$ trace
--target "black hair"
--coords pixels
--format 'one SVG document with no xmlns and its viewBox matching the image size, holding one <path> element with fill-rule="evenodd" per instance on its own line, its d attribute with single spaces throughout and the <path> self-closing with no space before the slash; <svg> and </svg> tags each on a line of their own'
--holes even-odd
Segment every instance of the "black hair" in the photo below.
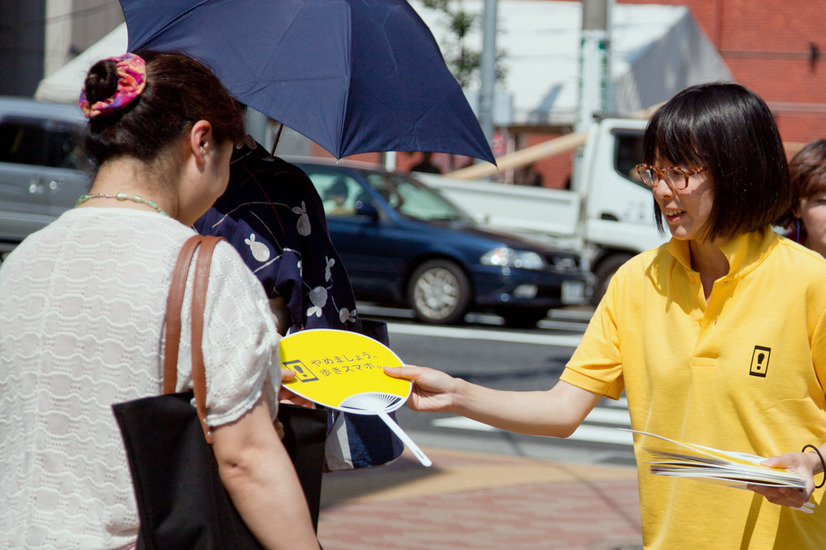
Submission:
<svg viewBox="0 0 826 550">
<path fill-rule="evenodd" d="M 134 53 L 144 59 L 146 68 L 146 87 L 140 96 L 122 109 L 104 113 L 90 119 L 84 139 L 84 148 L 95 169 L 108 160 L 122 156 L 130 156 L 145 161 L 153 160 L 199 119 L 211 122 L 213 134 L 219 143 L 227 139 L 237 142 L 244 137 L 243 115 L 239 104 L 206 66 L 186 55 L 143 50 Z M 118 77 L 115 62 L 111 60 L 100 60 L 89 69 L 84 86 L 87 99 L 92 103 L 110 98 L 116 90 Z"/>
<path fill-rule="evenodd" d="M 710 83 L 690 87 L 677 94 L 653 115 L 645 131 L 643 143 L 644 162 L 652 164 L 656 162 L 707 167 L 714 193 L 714 202 L 708 219 L 699 236 L 706 240 L 729 238 L 765 227 L 775 221 L 791 205 L 791 189 L 785 151 L 773 116 L 765 102 L 753 92 L 742 86 L 731 83 Z M 658 228 L 664 230 L 661 212 L 655 201 L 655 215 Z"/>
</svg>

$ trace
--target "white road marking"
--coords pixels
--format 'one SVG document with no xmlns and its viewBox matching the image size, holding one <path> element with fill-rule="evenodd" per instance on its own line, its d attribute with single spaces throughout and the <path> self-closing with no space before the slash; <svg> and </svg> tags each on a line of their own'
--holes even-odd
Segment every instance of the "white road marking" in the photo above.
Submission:
<svg viewBox="0 0 826 550">
<path fill-rule="evenodd" d="M 606 443 L 633 446 L 633 433 L 619 430 L 616 427 L 630 427 L 630 419 L 627 409 L 619 408 L 623 404 L 611 402 L 607 407 L 597 407 L 593 409 L 584 422 L 568 439 L 583 441 Z M 460 416 L 453 416 L 434 420 L 432 423 L 435 427 L 490 432 L 502 431 L 497 428 Z M 590 423 L 608 424 L 610 426 L 594 425 Z"/>
<path fill-rule="evenodd" d="M 388 330 L 391 336 L 395 334 L 412 335 L 424 335 L 432 337 L 494 341 L 529 344 L 559 346 L 575 348 L 582 339 L 582 335 L 555 335 L 512 332 L 501 330 L 470 329 L 455 327 L 404 324 L 398 323 L 388 323 Z"/>
</svg>

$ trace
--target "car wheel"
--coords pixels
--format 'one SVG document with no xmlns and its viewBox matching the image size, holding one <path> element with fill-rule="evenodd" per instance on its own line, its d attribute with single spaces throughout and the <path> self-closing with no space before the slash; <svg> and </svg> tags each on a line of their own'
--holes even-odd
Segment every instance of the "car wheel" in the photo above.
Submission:
<svg viewBox="0 0 826 550">
<path fill-rule="evenodd" d="M 424 263 L 415 270 L 410 279 L 408 287 L 408 301 L 416 316 L 420 320 L 427 323 L 441 323 L 450 324 L 462 321 L 471 301 L 471 288 L 467 277 L 459 266 L 449 260 L 432 260 Z"/>
<path fill-rule="evenodd" d="M 548 312 L 547 309 L 514 308 L 501 310 L 497 312 L 504 320 L 506 327 L 513 328 L 534 328 L 538 322 L 546 317 Z"/>
<path fill-rule="evenodd" d="M 592 297 L 592 301 L 594 305 L 598 304 L 606 292 L 611 279 L 621 265 L 628 261 L 632 256 L 625 254 L 616 254 L 604 259 L 597 267 L 594 271 L 596 281 Z"/>
</svg>

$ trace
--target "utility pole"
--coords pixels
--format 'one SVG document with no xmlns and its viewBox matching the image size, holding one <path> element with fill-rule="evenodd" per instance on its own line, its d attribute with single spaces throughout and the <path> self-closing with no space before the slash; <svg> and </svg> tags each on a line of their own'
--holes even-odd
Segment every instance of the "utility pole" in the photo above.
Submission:
<svg viewBox="0 0 826 550">
<path fill-rule="evenodd" d="M 582 0 L 582 34 L 580 46 L 580 79 L 578 93 L 578 107 L 576 123 L 576 130 L 586 130 L 592 122 L 593 114 L 611 109 L 610 90 L 610 29 L 612 0 Z"/>
<path fill-rule="evenodd" d="M 483 45 L 480 63 L 480 75 L 479 122 L 485 136 L 491 145 L 493 137 L 493 114 L 494 92 L 496 77 L 496 45 L 497 23 L 497 0 L 485 0 L 484 4 L 483 27 Z"/>
</svg>

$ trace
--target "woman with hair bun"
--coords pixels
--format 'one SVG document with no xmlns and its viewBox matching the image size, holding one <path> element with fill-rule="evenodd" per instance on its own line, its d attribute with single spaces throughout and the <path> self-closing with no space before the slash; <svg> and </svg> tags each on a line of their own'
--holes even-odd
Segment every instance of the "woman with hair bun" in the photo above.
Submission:
<svg viewBox="0 0 826 550">
<path fill-rule="evenodd" d="M 79 104 L 89 119 L 84 145 L 95 171 L 90 193 L 79 197 L 76 207 L 22 242 L 0 267 L 0 443 L 0 548 L 135 548 L 138 526 L 135 498 L 121 436 L 110 407 L 115 404 L 161 393 L 163 332 L 168 291 L 177 256 L 184 242 L 195 233 L 191 226 L 226 188 L 233 145 L 244 137 L 242 115 L 236 102 L 209 69 L 185 55 L 141 51 L 100 61 L 89 70 Z M 213 435 L 213 449 L 224 485 L 247 526 L 265 548 L 318 549 L 303 495 L 288 455 L 273 428 L 280 378 L 275 349 L 278 339 L 263 290 L 231 245 L 219 242 L 212 260 L 205 316 L 203 345 L 207 382 L 207 419 Z M 177 391 L 191 388 L 189 353 L 179 354 Z M 190 348 L 189 333 L 181 334 L 181 350 Z M 183 308 L 183 326 L 189 326 L 189 308 Z"/>
</svg>

